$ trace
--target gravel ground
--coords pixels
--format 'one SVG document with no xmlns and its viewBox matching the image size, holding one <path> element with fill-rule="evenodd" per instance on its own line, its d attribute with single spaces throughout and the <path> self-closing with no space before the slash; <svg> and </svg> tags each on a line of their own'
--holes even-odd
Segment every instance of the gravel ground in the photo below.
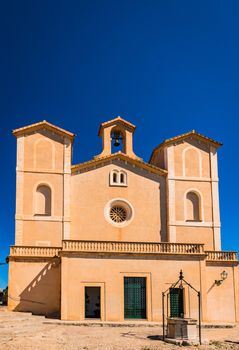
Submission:
<svg viewBox="0 0 239 350">
<path fill-rule="evenodd" d="M 75 349 L 90 350 L 162 350 L 179 349 L 179 346 L 165 343 L 158 339 L 158 336 L 162 335 L 162 327 L 150 327 L 146 326 L 136 327 L 108 327 L 90 326 L 60 325 L 56 322 L 52 321 L 50 323 L 43 317 L 29 315 L 31 314 L 9 312 L 4 308 L 0 308 L 0 327 L 1 331 L 0 342 L 0 350 L 10 349 L 19 350 L 17 349 L 36 350 L 46 349 L 53 350 L 64 349 L 71 350 Z M 220 349 L 233 350 L 239 350 L 239 324 L 236 327 L 223 329 L 202 329 L 202 336 L 210 341 L 210 345 L 192 346 L 188 346 L 187 349 L 214 350 Z"/>
</svg>

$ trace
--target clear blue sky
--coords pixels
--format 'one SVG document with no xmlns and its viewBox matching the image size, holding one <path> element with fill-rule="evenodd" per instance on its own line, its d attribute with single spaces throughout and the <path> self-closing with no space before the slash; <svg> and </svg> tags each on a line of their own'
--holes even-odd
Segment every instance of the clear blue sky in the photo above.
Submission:
<svg viewBox="0 0 239 350">
<path fill-rule="evenodd" d="M 14 243 L 15 185 L 15 140 L 11 133 L 12 129 L 46 119 L 50 122 L 77 134 L 74 150 L 74 163 L 87 160 L 100 152 L 101 144 L 97 136 L 98 127 L 100 123 L 119 115 L 137 125 L 134 140 L 135 152 L 147 162 L 153 148 L 164 139 L 194 129 L 225 144 L 219 151 L 220 194 L 223 250 L 238 250 L 239 234 L 237 224 L 239 214 L 237 176 L 239 172 L 238 150 L 239 82 L 239 0 L 200 0 L 178 1 L 158 0 L 64 1 L 56 0 L 26 1 L 1 1 L 0 22 L 1 44 L 0 65 L 0 140 L 2 169 L 1 173 L 0 248 L 0 262 L 9 254 L 9 245 Z M 7 285 L 7 266 L 0 266 L 0 287 Z"/>
</svg>

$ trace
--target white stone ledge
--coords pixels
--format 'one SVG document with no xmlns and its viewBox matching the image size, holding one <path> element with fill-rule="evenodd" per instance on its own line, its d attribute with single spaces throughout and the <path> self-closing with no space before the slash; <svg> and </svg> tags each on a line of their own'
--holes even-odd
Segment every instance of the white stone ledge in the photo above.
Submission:
<svg viewBox="0 0 239 350">
<path fill-rule="evenodd" d="M 32 173 L 49 174 L 63 175 L 67 174 L 71 175 L 71 172 L 62 170 L 60 169 L 41 169 L 26 168 L 23 170 L 18 167 L 15 169 L 19 172 L 26 173 Z"/>
<path fill-rule="evenodd" d="M 218 224 L 213 224 L 213 222 L 209 222 L 187 221 L 171 221 L 170 223 L 169 221 L 169 226 L 176 226 L 193 227 L 208 227 L 212 228 L 213 227 L 218 227 L 218 228 L 222 225 Z"/>
<path fill-rule="evenodd" d="M 44 216 L 38 215 L 40 216 L 24 215 L 16 215 L 15 218 L 16 220 L 27 221 L 46 221 L 57 222 L 61 222 L 66 221 L 65 219 L 60 216 Z"/>
<path fill-rule="evenodd" d="M 168 177 L 168 180 L 181 181 L 185 181 L 202 182 L 219 182 L 219 179 L 217 178 L 213 178 L 215 179 L 204 177 L 206 178 L 202 177 L 188 177 L 184 176 L 186 177 L 176 176 L 178 177 Z"/>
</svg>

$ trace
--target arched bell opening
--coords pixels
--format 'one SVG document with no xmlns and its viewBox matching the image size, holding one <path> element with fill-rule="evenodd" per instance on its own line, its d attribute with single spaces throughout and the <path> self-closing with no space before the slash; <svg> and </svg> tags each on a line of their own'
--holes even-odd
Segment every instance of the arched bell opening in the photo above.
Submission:
<svg viewBox="0 0 239 350">
<path fill-rule="evenodd" d="M 119 152 L 126 153 L 125 142 L 125 134 L 123 130 L 121 130 L 117 127 L 116 127 L 112 129 L 111 134 L 111 153 L 115 153 L 121 151 Z"/>
</svg>

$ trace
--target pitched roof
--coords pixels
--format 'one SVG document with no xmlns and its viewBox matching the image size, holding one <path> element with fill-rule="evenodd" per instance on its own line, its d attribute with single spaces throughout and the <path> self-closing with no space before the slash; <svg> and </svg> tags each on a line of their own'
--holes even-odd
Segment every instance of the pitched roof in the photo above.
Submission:
<svg viewBox="0 0 239 350">
<path fill-rule="evenodd" d="M 118 153 L 111 154 L 100 158 L 96 158 L 86 162 L 74 165 L 71 168 L 73 174 L 79 170 L 90 168 L 90 167 L 98 165 L 106 161 L 119 159 L 127 162 L 147 171 L 163 176 L 167 176 L 167 171 L 151 164 L 145 162 L 139 159 L 134 159 L 120 152 L 116 152 Z"/>
<path fill-rule="evenodd" d="M 101 136 L 102 129 L 106 127 L 106 126 L 110 126 L 114 124 L 121 124 L 125 126 L 131 130 L 133 133 L 136 127 L 136 126 L 129 122 L 119 116 L 109 121 L 102 123 L 101 124 L 99 128 L 98 136 Z"/>
<path fill-rule="evenodd" d="M 193 130 L 186 133 L 167 139 L 166 139 L 160 144 L 156 147 L 154 149 L 151 155 L 149 162 L 151 161 L 156 151 L 167 146 L 176 142 L 179 142 L 188 138 L 191 137 L 195 138 L 205 143 L 208 143 L 214 146 L 214 147 L 218 147 L 222 146 L 222 143 L 217 141 L 213 139 L 203 135 L 199 133 L 195 130 Z"/>
<path fill-rule="evenodd" d="M 72 133 L 54 125 L 50 123 L 45 120 L 43 120 L 43 121 L 13 130 L 12 132 L 16 137 L 29 132 L 36 131 L 43 129 L 47 129 L 63 136 L 66 136 L 72 140 L 74 139 L 75 134 Z"/>
</svg>

